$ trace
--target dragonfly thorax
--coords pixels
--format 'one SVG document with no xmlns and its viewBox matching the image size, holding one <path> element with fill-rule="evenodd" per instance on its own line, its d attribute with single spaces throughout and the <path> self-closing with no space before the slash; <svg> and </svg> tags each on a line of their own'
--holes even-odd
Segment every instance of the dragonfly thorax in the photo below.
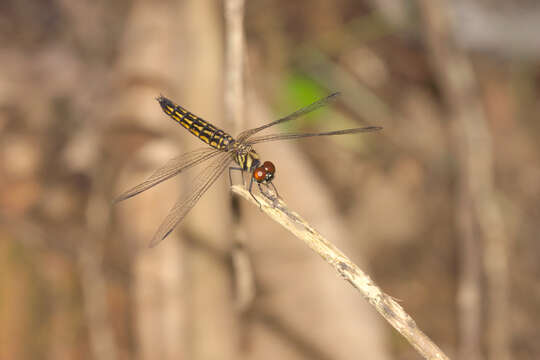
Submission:
<svg viewBox="0 0 540 360">
<path fill-rule="evenodd" d="M 257 167 L 258 167 L 260 163 L 259 156 L 255 150 L 249 145 L 243 144 L 236 142 L 232 144 L 234 148 L 235 146 L 234 153 L 235 151 L 234 159 L 237 164 L 245 171 L 252 171 Z"/>
<path fill-rule="evenodd" d="M 235 149 L 234 161 L 241 167 L 243 171 L 247 171 L 251 173 L 253 179 L 258 183 L 266 183 L 271 182 L 274 177 L 275 171 L 275 167 L 273 163 L 269 161 L 266 161 L 261 165 L 260 157 L 251 145 L 243 144 L 235 141 L 232 145 Z"/>
</svg>

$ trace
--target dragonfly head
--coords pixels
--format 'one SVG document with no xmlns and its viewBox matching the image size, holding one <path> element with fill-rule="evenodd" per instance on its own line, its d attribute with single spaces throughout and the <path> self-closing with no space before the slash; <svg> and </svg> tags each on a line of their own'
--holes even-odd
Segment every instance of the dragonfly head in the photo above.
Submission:
<svg viewBox="0 0 540 360">
<path fill-rule="evenodd" d="M 273 163 L 269 161 L 265 161 L 262 165 L 262 166 L 255 168 L 253 172 L 253 178 L 259 183 L 268 183 L 272 181 L 274 177 L 275 171 L 275 167 Z"/>
</svg>

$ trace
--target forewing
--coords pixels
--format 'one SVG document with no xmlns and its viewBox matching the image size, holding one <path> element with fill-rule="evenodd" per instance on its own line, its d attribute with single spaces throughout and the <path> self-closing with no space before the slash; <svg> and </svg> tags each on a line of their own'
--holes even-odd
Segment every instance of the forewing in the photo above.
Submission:
<svg viewBox="0 0 540 360">
<path fill-rule="evenodd" d="M 284 122 L 291 121 L 311 112 L 316 110 L 326 105 L 330 102 L 336 99 L 339 94 L 340 93 L 336 92 L 311 104 L 296 111 L 289 115 L 262 126 L 244 131 L 238 135 L 237 140 L 241 142 L 247 139 L 256 133 L 268 128 Z"/>
<path fill-rule="evenodd" d="M 183 219 L 201 197 L 212 185 L 229 165 L 232 160 L 232 154 L 223 152 L 221 157 L 214 159 L 210 165 L 204 168 L 196 177 L 193 183 L 192 190 L 178 200 L 156 232 L 150 243 L 150 247 L 154 247 L 169 235 L 172 231 Z"/>
<path fill-rule="evenodd" d="M 115 203 L 125 200 L 151 188 L 156 185 L 178 174 L 183 171 L 213 157 L 223 152 L 210 148 L 202 148 L 181 155 L 168 161 L 166 164 L 158 169 L 149 177 L 145 181 L 121 194 L 115 199 Z"/>
<path fill-rule="evenodd" d="M 270 141 L 288 140 L 295 139 L 312 137 L 319 136 L 330 136 L 337 135 L 352 134 L 366 132 L 372 132 L 377 131 L 382 129 L 382 127 L 369 126 L 371 127 L 356 128 L 341 130 L 327 132 L 315 133 L 299 133 L 273 134 L 265 135 L 249 139 L 246 143 L 252 145 L 259 143 Z"/>
</svg>

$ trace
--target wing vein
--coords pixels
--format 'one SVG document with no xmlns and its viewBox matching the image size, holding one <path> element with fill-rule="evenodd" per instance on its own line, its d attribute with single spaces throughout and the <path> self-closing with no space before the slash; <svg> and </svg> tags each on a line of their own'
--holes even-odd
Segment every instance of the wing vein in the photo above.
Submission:
<svg viewBox="0 0 540 360">
<path fill-rule="evenodd" d="M 371 126 L 369 127 L 356 128 L 333 131 L 317 133 L 296 133 L 274 134 L 265 135 L 257 137 L 252 138 L 246 141 L 247 144 L 252 145 L 264 142 L 296 139 L 312 137 L 321 136 L 330 136 L 337 135 L 352 134 L 366 132 L 372 132 L 377 131 L 382 129 L 382 127 Z"/>
<path fill-rule="evenodd" d="M 228 166 L 232 160 L 232 153 L 225 153 L 216 159 L 209 165 L 202 170 L 196 177 L 192 184 L 192 190 L 178 200 L 172 208 L 169 213 L 156 232 L 150 243 L 150 247 L 154 247 L 168 236 L 189 212 L 206 191 L 210 188 Z"/>
<path fill-rule="evenodd" d="M 304 115 L 314 111 L 326 105 L 330 102 L 336 99 L 340 93 L 336 92 L 324 98 L 318 100 L 284 117 L 259 127 L 247 130 L 242 132 L 238 135 L 237 140 L 241 142 L 244 141 L 256 133 L 268 128 L 276 125 L 282 123 L 294 120 Z"/>
<path fill-rule="evenodd" d="M 144 181 L 136 186 L 126 191 L 117 197 L 114 202 L 117 203 L 132 197 L 155 186 L 160 183 L 176 175 L 185 170 L 190 168 L 223 152 L 219 150 L 208 148 L 202 148 L 181 155 L 170 160 L 161 167 L 156 170 L 153 174 Z"/>
</svg>

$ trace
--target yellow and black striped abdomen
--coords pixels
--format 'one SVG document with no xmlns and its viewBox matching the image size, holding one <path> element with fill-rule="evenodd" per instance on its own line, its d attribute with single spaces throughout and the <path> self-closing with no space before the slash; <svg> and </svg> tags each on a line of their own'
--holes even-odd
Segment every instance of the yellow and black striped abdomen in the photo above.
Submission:
<svg viewBox="0 0 540 360">
<path fill-rule="evenodd" d="M 157 99 L 164 112 L 174 120 L 180 124 L 197 137 L 207 144 L 214 148 L 221 150 L 227 150 L 234 140 L 230 135 L 221 130 L 178 105 L 174 103 L 170 100 L 160 95 Z"/>
</svg>

